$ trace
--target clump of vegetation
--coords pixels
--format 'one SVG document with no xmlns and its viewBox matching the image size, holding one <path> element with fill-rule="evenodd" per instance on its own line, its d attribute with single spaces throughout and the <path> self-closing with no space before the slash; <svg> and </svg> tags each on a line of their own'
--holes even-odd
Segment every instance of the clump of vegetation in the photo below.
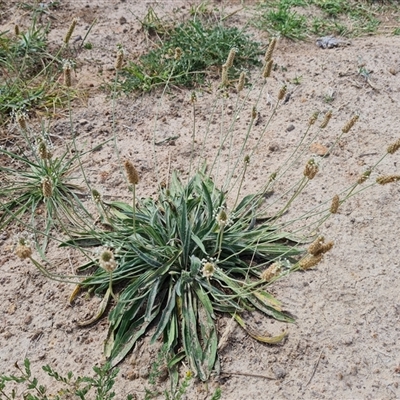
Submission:
<svg viewBox="0 0 400 400">
<path fill-rule="evenodd" d="M 265 0 L 259 4 L 259 12 L 254 21 L 255 26 L 259 28 L 267 31 L 274 35 L 280 35 L 295 40 L 303 40 L 312 35 L 330 35 L 357 36 L 374 32 L 380 24 L 375 12 L 378 6 L 366 1 L 324 0 Z M 305 11 L 312 10 L 312 17 Z"/>
<path fill-rule="evenodd" d="M 14 367 L 19 371 L 19 375 L 8 375 L 4 374 L 0 375 L 0 393 L 5 400 L 17 399 L 36 400 L 48 400 L 52 399 L 57 400 L 68 398 L 73 395 L 82 400 L 96 399 L 97 400 L 110 400 L 115 398 L 115 392 L 112 390 L 115 383 L 115 379 L 119 372 L 117 368 L 113 369 L 107 364 L 101 367 L 92 367 L 95 373 L 95 377 L 74 377 L 73 373 L 69 372 L 66 376 L 62 376 L 48 365 L 41 367 L 47 374 L 62 386 L 56 393 L 50 392 L 48 387 L 40 384 L 38 379 L 32 375 L 30 359 L 25 359 L 23 369 L 17 362 Z M 23 392 L 18 391 L 15 387 L 7 391 L 7 385 L 11 383 L 24 386 Z M 133 400 L 135 395 L 128 395 L 125 400 Z"/>
<path fill-rule="evenodd" d="M 14 32 L 4 31 L 0 33 L 0 116 L 3 123 L 8 121 L 10 116 L 19 111 L 23 111 L 32 113 L 36 110 L 54 113 L 57 107 L 67 106 L 69 100 L 76 95 L 76 91 L 70 88 L 65 84 L 60 84 L 65 66 L 65 61 L 73 56 L 69 44 L 71 37 L 76 25 L 76 21 L 72 23 L 63 43 L 56 49 L 49 48 L 47 37 L 50 30 L 50 25 L 40 25 L 37 15 L 43 12 L 50 12 L 47 7 L 39 7 L 34 13 L 34 17 L 30 26 L 25 30 L 15 24 Z"/>
<path fill-rule="evenodd" d="M 254 41 L 240 29 L 233 27 L 227 27 L 220 23 L 209 26 L 197 19 L 184 23 L 163 34 L 156 49 L 152 50 L 140 57 L 138 62 L 128 62 L 121 73 L 122 79 L 120 83 L 121 90 L 128 92 L 135 90 L 149 91 L 157 87 L 172 86 L 179 86 L 192 87 L 203 83 L 206 76 L 216 72 L 224 62 L 229 52 L 233 47 L 236 51 L 235 66 L 230 70 L 233 77 L 238 77 L 241 70 L 255 66 L 259 66 L 260 44 Z"/>
</svg>

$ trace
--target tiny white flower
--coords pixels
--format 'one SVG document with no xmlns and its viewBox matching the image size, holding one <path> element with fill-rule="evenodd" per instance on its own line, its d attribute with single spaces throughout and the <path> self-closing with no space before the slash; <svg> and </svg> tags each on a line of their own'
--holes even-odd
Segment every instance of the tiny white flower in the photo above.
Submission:
<svg viewBox="0 0 400 400">
<path fill-rule="evenodd" d="M 110 273 L 116 269 L 117 265 L 114 255 L 112 251 L 107 249 L 105 249 L 100 252 L 99 261 L 99 263 L 100 267 Z"/>
</svg>

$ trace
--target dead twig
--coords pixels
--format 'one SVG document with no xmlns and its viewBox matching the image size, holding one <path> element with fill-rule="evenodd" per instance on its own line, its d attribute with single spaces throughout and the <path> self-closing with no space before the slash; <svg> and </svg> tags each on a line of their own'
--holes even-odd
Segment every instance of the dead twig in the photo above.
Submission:
<svg viewBox="0 0 400 400">
<path fill-rule="evenodd" d="M 315 374 L 321 358 L 323 352 L 323 348 L 320 353 L 316 363 L 313 370 L 312 374 L 309 380 L 306 385 L 306 387 L 309 385 Z"/>
</svg>

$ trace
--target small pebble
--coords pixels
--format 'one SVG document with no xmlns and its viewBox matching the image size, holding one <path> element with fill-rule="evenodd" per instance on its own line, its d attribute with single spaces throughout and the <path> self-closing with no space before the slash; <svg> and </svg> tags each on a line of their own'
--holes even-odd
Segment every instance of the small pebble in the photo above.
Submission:
<svg viewBox="0 0 400 400">
<path fill-rule="evenodd" d="M 287 132 L 289 132 L 295 129 L 295 127 L 292 123 L 291 125 L 289 125 L 286 129 Z"/>
</svg>

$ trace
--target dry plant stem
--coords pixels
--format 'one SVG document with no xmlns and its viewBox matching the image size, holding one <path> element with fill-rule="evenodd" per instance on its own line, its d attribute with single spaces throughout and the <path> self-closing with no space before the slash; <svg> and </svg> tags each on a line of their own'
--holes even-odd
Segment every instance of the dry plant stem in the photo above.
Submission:
<svg viewBox="0 0 400 400">
<path fill-rule="evenodd" d="M 116 129 L 115 131 L 116 121 L 116 97 L 117 91 L 116 89 L 118 81 L 119 75 L 119 71 L 121 70 L 116 69 L 115 72 L 114 86 L 113 90 L 112 99 L 112 128 L 113 136 L 114 150 L 116 154 L 119 167 L 120 171 L 120 173 L 124 176 L 122 168 L 122 164 L 120 153 L 118 149 L 117 142 Z"/>
<path fill-rule="evenodd" d="M 134 184 L 132 185 L 133 199 L 132 205 L 133 213 L 132 219 L 133 225 L 133 231 L 135 235 L 136 233 L 136 185 Z"/>
<path fill-rule="evenodd" d="M 256 111 L 257 113 L 257 108 L 262 96 L 263 91 L 267 84 L 267 80 L 265 79 L 263 84 L 261 88 L 257 99 L 255 104 L 253 108 L 251 119 L 246 133 L 245 139 L 242 144 L 239 154 L 243 154 L 244 150 L 249 138 L 257 116 Z M 240 157 L 238 157 L 226 181 L 225 180 L 224 188 L 232 189 L 237 183 L 237 179 L 233 185 L 231 185 L 231 181 L 240 161 Z M 276 105 L 261 134 L 254 147 L 249 154 L 250 160 L 260 142 L 260 141 L 265 133 L 268 126 L 276 110 L 277 105 Z M 252 89 L 251 87 L 245 100 L 247 100 L 247 98 Z M 236 121 L 236 114 L 235 114 L 233 123 L 237 122 Z"/>
<path fill-rule="evenodd" d="M 236 198 L 233 206 L 232 209 L 235 209 L 237 204 L 238 203 L 241 190 L 244 180 L 248 165 L 248 163 L 245 159 L 244 164 L 243 171 L 242 173 L 240 182 L 238 187 L 237 192 Z"/>
<path fill-rule="evenodd" d="M 298 187 L 292 196 L 285 205 L 274 217 L 276 219 L 278 219 L 283 215 L 293 202 L 304 189 L 307 184 L 309 180 L 309 178 L 305 177 L 303 177 L 300 182 Z"/>
<path fill-rule="evenodd" d="M 158 165 L 157 160 L 156 139 L 155 134 L 156 136 L 156 131 L 159 111 L 161 107 L 161 105 L 170 81 L 173 75 L 178 60 L 175 60 L 173 66 L 165 84 L 162 93 L 161 93 L 157 107 L 157 110 L 154 115 L 154 119 L 153 138 L 152 142 L 153 152 L 153 159 L 154 169 L 156 177 L 158 184 L 160 184 L 161 180 L 159 173 Z"/>
<path fill-rule="evenodd" d="M 190 160 L 188 177 L 188 181 L 190 180 L 192 167 L 193 163 L 194 153 L 194 148 L 196 136 L 196 112 L 195 101 L 196 100 L 192 101 L 192 109 L 193 123 L 192 138 L 192 142 Z"/>
<path fill-rule="evenodd" d="M 84 276 L 79 276 L 80 281 L 76 280 L 72 280 L 77 277 L 74 276 L 64 276 L 64 277 L 58 274 L 54 274 L 49 272 L 44 266 L 37 261 L 31 256 L 30 255 L 29 259 L 40 272 L 47 277 L 52 280 L 60 282 L 73 284 L 78 285 L 81 283 L 81 280 L 88 278 Z"/>
</svg>

